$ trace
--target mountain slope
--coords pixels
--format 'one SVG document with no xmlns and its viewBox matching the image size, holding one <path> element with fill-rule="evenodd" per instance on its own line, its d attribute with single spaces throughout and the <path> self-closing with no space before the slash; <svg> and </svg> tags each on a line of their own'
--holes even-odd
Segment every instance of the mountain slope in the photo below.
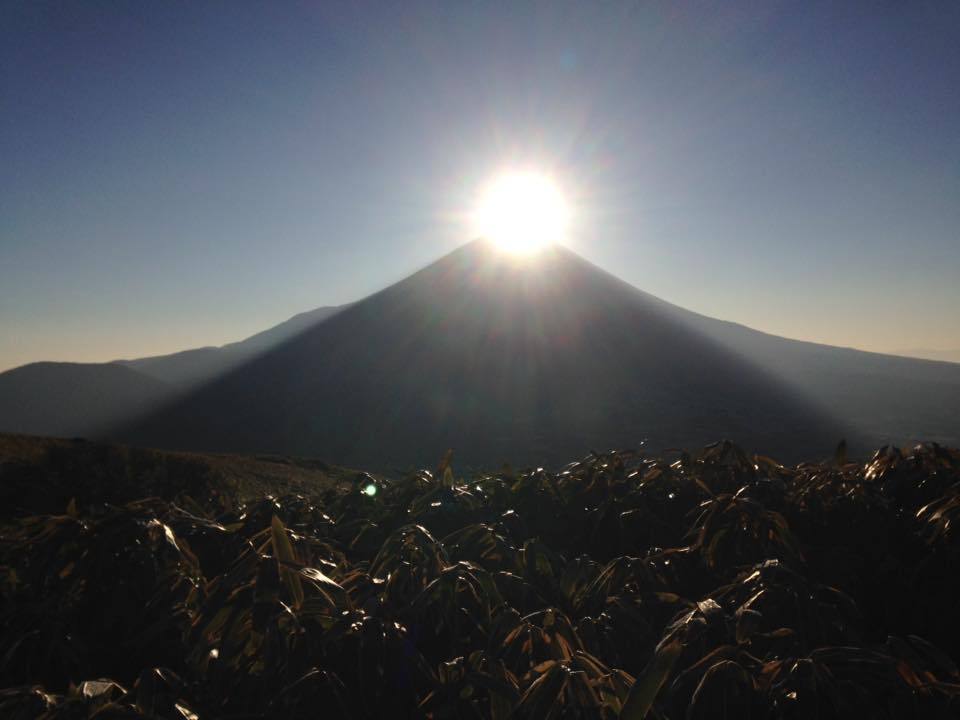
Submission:
<svg viewBox="0 0 960 720">
<path fill-rule="evenodd" d="M 677 318 L 678 309 L 609 275 L 562 247 L 545 251 L 534 263 L 522 264 L 474 241 L 410 277 L 362 301 L 164 409 L 116 431 L 121 440 L 172 447 L 264 451 L 323 456 L 337 462 L 386 467 L 432 464 L 451 446 L 461 462 L 553 462 L 593 448 L 635 446 L 645 439 L 656 447 L 699 444 L 724 436 L 774 454 L 826 454 L 849 428 L 812 406 L 784 383 Z"/>
<path fill-rule="evenodd" d="M 960 440 L 960 364 L 901 357 L 788 339 L 757 331 L 735 323 L 720 321 L 676 308 L 685 324 L 733 352 L 749 360 L 808 399 L 833 417 L 841 418 L 868 440 L 868 444 L 902 444 L 923 440 L 955 446 Z"/>
<path fill-rule="evenodd" d="M 209 381 L 235 368 L 256 356 L 286 341 L 340 311 L 341 307 L 334 306 L 319 308 L 298 314 L 286 321 L 243 340 L 218 347 L 207 347 L 192 349 L 170 354 L 129 360 L 120 360 L 116 362 L 179 388 L 188 389 Z"/>
<path fill-rule="evenodd" d="M 103 437 L 106 427 L 114 427 L 171 402 L 174 398 L 233 370 L 246 362 L 332 316 L 342 308 L 322 307 L 299 315 L 244 340 L 218 347 L 204 347 L 166 355 L 104 363 L 38 362 L 0 373 L 0 432 L 15 432 L 41 435 Z"/>
</svg>

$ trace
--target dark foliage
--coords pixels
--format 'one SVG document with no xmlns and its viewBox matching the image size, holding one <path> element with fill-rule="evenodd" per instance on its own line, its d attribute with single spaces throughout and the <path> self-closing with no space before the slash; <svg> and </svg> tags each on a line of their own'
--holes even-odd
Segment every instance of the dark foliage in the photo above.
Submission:
<svg viewBox="0 0 960 720">
<path fill-rule="evenodd" d="M 884 447 L 865 465 L 847 463 L 841 452 L 832 463 L 786 467 L 722 442 L 671 462 L 628 451 L 592 455 L 556 473 L 535 470 L 457 481 L 448 463 L 394 482 L 359 474 L 355 486 L 231 505 L 228 493 L 214 499 L 71 500 L 60 514 L 21 514 L 3 521 L 0 542 L 0 716 L 12 718 L 437 718 L 879 718 L 960 716 L 959 631 L 955 606 L 960 550 L 960 452 L 929 444 L 907 452 Z"/>
</svg>

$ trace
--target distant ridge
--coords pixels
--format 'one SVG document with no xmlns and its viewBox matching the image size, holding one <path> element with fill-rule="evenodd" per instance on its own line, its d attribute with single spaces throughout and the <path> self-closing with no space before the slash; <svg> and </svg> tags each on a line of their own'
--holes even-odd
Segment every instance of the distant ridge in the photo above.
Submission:
<svg viewBox="0 0 960 720">
<path fill-rule="evenodd" d="M 924 359 L 947 362 L 960 363 L 960 349 L 948 350 L 925 349 L 921 348 L 915 348 L 911 349 L 899 349 L 890 354 L 918 359 Z"/>
</svg>

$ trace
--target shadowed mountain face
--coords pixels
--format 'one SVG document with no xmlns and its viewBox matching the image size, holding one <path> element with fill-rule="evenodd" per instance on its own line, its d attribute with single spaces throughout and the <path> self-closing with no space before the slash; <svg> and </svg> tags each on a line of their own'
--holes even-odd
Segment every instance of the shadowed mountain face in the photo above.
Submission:
<svg viewBox="0 0 960 720">
<path fill-rule="evenodd" d="M 189 389 L 219 377 L 248 361 L 308 329 L 339 311 L 341 307 L 321 307 L 295 316 L 284 322 L 243 340 L 218 347 L 197 348 L 171 354 L 128 360 L 120 360 L 116 362 L 178 388 Z"/>
<path fill-rule="evenodd" d="M 403 281 L 352 306 L 232 372 L 116 433 L 120 439 L 143 444 L 228 451 L 251 450 L 314 455 L 371 468 L 433 464 L 450 447 L 464 466 L 557 461 L 592 448 L 635 446 L 645 439 L 654 447 L 698 445 L 724 436 L 779 456 L 828 453 L 848 429 L 816 410 L 785 385 L 676 318 L 679 309 L 634 289 L 562 248 L 548 250 L 531 262 L 519 262 L 475 241 Z"/>
<path fill-rule="evenodd" d="M 78 435 L 99 435 L 106 429 L 156 407 L 171 397 L 171 387 L 163 382 L 122 365 L 48 362 L 39 362 L 23 366 L 0 374 L 0 432 L 9 431 L 31 434 L 67 437 Z"/>
<path fill-rule="evenodd" d="M 835 418 L 840 418 L 872 447 L 888 444 L 903 445 L 920 441 L 931 441 L 952 446 L 960 445 L 960 364 L 892 356 L 793 340 L 762 333 L 734 323 L 724 322 L 676 309 L 687 325 L 762 368 Z"/>
</svg>

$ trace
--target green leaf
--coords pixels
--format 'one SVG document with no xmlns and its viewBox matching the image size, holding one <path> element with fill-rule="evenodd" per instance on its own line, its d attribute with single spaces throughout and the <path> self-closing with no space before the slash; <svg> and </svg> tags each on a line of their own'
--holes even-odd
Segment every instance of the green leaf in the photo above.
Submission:
<svg viewBox="0 0 960 720">
<path fill-rule="evenodd" d="M 304 596 L 303 588 L 298 573 L 287 564 L 297 565 L 298 562 L 283 523 L 275 514 L 271 523 L 271 537 L 274 553 L 278 563 L 281 577 L 286 585 L 294 606 L 298 608 L 302 605 Z"/>
<path fill-rule="evenodd" d="M 670 673 L 682 651 L 682 646 L 679 640 L 674 640 L 659 649 L 640 678 L 636 681 L 631 689 L 620 715 L 620 720 L 644 720 L 653 704 L 661 687 Z"/>
</svg>

